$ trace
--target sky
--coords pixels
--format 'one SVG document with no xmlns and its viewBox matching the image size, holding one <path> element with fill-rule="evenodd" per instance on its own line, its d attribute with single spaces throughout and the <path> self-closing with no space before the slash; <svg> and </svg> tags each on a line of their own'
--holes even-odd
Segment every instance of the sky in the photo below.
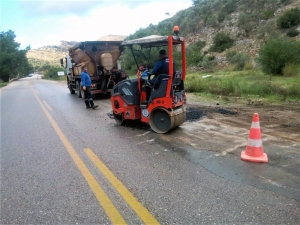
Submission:
<svg viewBox="0 0 300 225">
<path fill-rule="evenodd" d="M 34 49 L 49 45 L 60 45 L 62 40 L 69 41 L 93 41 L 98 39 L 103 36 L 112 35 L 127 35 L 132 34 L 141 28 L 146 28 L 151 24 L 156 25 L 163 20 L 173 16 L 179 11 L 188 8 L 192 5 L 192 0 L 94 0 L 29 0 L 0 0 L 0 32 L 14 31 L 16 36 L 15 41 L 20 43 L 20 49 L 24 49 L 28 46 Z"/>
</svg>

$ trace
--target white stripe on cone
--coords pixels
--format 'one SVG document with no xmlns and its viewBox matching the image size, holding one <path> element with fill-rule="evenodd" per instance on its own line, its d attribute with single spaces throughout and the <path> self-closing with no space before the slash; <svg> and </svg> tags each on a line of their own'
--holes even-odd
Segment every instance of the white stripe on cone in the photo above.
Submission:
<svg viewBox="0 0 300 225">
<path fill-rule="evenodd" d="M 262 145 L 262 141 L 260 138 L 259 140 L 248 138 L 247 144 L 248 146 L 257 147 L 261 147 Z"/>
<path fill-rule="evenodd" d="M 252 122 L 251 127 L 252 128 L 260 128 L 260 123 L 258 122 Z"/>
</svg>

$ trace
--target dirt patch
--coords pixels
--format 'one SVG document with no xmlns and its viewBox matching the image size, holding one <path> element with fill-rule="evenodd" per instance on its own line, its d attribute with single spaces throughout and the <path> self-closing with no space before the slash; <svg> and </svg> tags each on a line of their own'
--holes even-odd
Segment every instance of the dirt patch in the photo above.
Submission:
<svg viewBox="0 0 300 225">
<path fill-rule="evenodd" d="M 231 126 L 249 129 L 251 124 L 254 113 L 258 113 L 260 121 L 260 125 L 262 129 L 265 128 L 265 131 L 271 134 L 277 134 L 281 136 L 290 137 L 288 138 L 300 141 L 300 105 L 299 103 L 276 105 L 266 105 L 268 104 L 260 105 L 236 104 L 231 104 L 223 105 L 218 102 L 216 103 L 204 103 L 199 100 L 197 101 L 188 102 L 186 106 L 187 110 L 187 122 L 193 122 L 205 118 L 214 120 Z"/>
</svg>

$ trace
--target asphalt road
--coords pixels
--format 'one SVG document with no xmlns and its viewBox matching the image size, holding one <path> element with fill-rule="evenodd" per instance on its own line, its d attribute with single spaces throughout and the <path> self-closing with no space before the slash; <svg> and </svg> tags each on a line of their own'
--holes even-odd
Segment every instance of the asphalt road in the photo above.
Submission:
<svg viewBox="0 0 300 225">
<path fill-rule="evenodd" d="M 100 106 L 95 110 L 85 109 L 84 102 L 75 95 L 70 95 L 65 83 L 48 81 L 33 77 L 21 79 L 1 89 L 1 213 L 0 224 L 153 224 L 157 223 L 164 224 L 298 224 L 300 220 L 299 187 L 290 194 L 284 194 L 284 186 L 278 191 L 251 184 L 251 178 L 246 176 L 238 180 L 233 174 L 244 173 L 236 165 L 229 156 L 210 161 L 212 154 L 204 150 L 196 152 L 189 146 L 169 141 L 172 135 L 184 133 L 179 131 L 166 135 L 155 134 L 151 130 L 120 126 L 107 116 L 110 111 L 110 103 L 108 99 L 101 99 L 94 101 Z M 249 168 L 258 173 L 262 165 L 254 168 L 253 164 Z M 212 140 L 208 140 L 211 147 L 213 144 Z"/>
</svg>

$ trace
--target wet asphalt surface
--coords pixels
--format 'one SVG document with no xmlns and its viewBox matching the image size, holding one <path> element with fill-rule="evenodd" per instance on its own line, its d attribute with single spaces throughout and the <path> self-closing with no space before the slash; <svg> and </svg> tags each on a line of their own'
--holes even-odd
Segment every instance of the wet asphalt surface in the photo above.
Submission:
<svg viewBox="0 0 300 225">
<path fill-rule="evenodd" d="M 221 148 L 228 149 L 232 143 L 225 136 L 222 142 L 216 138 L 226 128 L 218 127 L 215 138 L 209 138 L 200 125 L 206 124 L 205 111 L 193 108 L 187 110 L 187 122 L 181 127 L 165 135 L 153 133 L 149 127 L 144 125 L 124 126 L 117 125 L 108 115 L 110 111 L 110 102 L 106 99 L 94 100 L 100 107 L 96 110 L 86 110 L 83 101 L 76 96 L 69 94 L 66 84 L 26 78 L 15 82 L 1 91 L 1 224 L 110 224 L 110 221 L 52 127 L 42 110 L 33 93 L 32 88 L 41 100 L 51 107 L 47 109 L 77 153 L 87 166 L 129 224 L 142 224 L 141 220 L 88 159 L 83 150 L 89 147 L 161 224 L 297 224 L 299 220 L 299 165 L 294 163 L 298 146 L 285 145 L 295 158 L 285 158 L 287 166 L 291 161 L 294 167 L 275 165 L 276 154 L 269 154 L 269 164 L 246 163 L 237 159 L 242 146 L 221 156 Z M 266 141 L 264 148 L 280 152 L 284 143 L 279 144 Z M 285 174 L 287 178 L 275 181 L 275 174 Z M 218 109 L 220 113 L 235 113 L 224 109 Z M 191 124 L 202 122 L 196 130 Z M 241 134 L 241 129 L 235 131 Z M 283 168 L 289 169 L 284 173 Z"/>
</svg>

